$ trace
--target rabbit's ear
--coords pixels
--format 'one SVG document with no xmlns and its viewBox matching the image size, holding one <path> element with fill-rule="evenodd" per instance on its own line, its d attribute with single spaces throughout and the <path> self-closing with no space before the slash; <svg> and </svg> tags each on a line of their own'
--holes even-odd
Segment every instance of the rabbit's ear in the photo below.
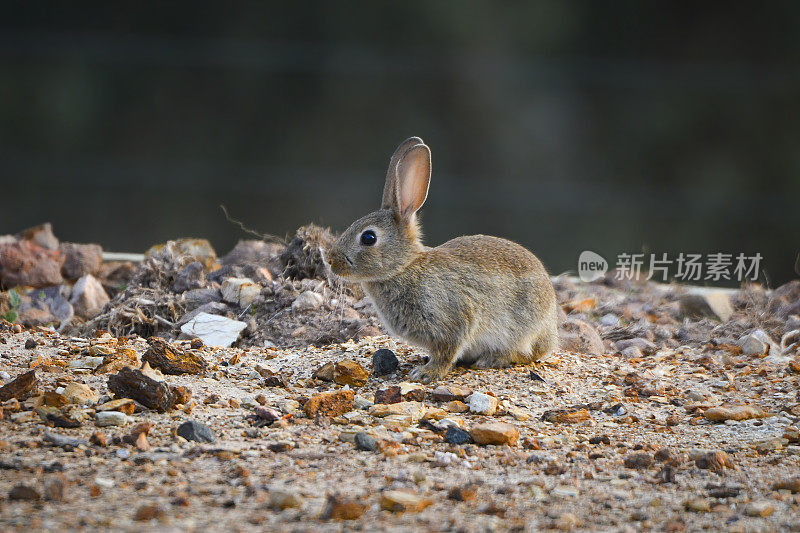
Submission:
<svg viewBox="0 0 800 533">
<path fill-rule="evenodd" d="M 390 208 L 395 208 L 396 198 L 397 200 L 396 190 L 397 166 L 400 159 L 407 150 L 413 146 L 419 144 L 424 144 L 421 138 L 415 137 L 410 137 L 401 143 L 397 148 L 391 157 L 386 176 L 386 180 L 382 197 L 381 208 L 385 209 Z"/>
<path fill-rule="evenodd" d="M 397 168 L 397 189 L 396 212 L 403 220 L 409 220 L 423 205 L 427 197 L 431 174 L 431 155 L 430 150 L 425 144 L 417 144 L 407 150 L 398 163 Z"/>
</svg>

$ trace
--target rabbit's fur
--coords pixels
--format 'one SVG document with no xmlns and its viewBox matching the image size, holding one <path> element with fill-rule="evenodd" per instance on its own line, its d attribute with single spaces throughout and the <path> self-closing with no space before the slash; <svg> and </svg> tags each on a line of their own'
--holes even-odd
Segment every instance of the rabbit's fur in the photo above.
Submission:
<svg viewBox="0 0 800 533">
<path fill-rule="evenodd" d="M 496 237 L 480 235 L 459 237 L 434 248 L 424 247 L 415 213 L 425 201 L 430 180 L 430 150 L 418 137 L 411 137 L 399 146 L 390 160 L 381 208 L 354 222 L 337 240 L 328 255 L 332 273 L 351 281 L 358 281 L 373 301 L 382 321 L 391 333 L 430 352 L 428 363 L 412 370 L 411 379 L 427 382 L 442 378 L 458 361 L 478 368 L 501 367 L 537 360 L 555 350 L 558 344 L 556 299 L 553 286 L 541 262 L 529 251 L 516 243 Z M 365 232 L 374 234 L 375 240 L 364 236 Z"/>
</svg>

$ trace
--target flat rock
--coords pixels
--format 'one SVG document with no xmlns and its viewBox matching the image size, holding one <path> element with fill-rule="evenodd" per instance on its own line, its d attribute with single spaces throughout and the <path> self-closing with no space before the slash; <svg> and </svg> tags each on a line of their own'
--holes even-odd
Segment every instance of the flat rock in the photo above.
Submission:
<svg viewBox="0 0 800 533">
<path fill-rule="evenodd" d="M 185 374 L 201 374 L 205 372 L 208 366 L 205 360 L 198 354 L 184 350 L 177 346 L 173 345 L 158 337 L 151 337 L 148 341 L 150 345 L 148 349 L 142 357 L 142 361 L 149 362 L 153 368 L 157 368 L 166 374 L 176 375 Z"/>
<path fill-rule="evenodd" d="M 317 394 L 311 397 L 304 406 L 304 413 L 310 418 L 315 418 L 319 415 L 331 417 L 339 416 L 351 410 L 352 410 L 355 393 L 351 390 L 338 390 L 336 391 L 329 391 Z"/>
<path fill-rule="evenodd" d="M 375 404 L 390 404 L 402 402 L 401 388 L 395 385 L 382 389 L 376 390 L 374 397 Z"/>
<path fill-rule="evenodd" d="M 64 281 L 61 272 L 61 268 L 64 261 L 64 255 L 57 250 L 48 250 L 28 240 L 22 240 L 14 243 L 0 244 L 0 284 L 6 287 L 24 286 L 37 288 L 60 284 Z"/>
<path fill-rule="evenodd" d="M 228 347 L 237 340 L 242 330 L 247 327 L 247 323 L 227 318 L 222 316 L 205 313 L 200 313 L 181 327 L 181 331 L 187 335 L 201 339 L 205 345 L 212 346 Z"/>
<path fill-rule="evenodd" d="M 67 402 L 71 404 L 82 405 L 90 405 L 96 403 L 99 398 L 98 394 L 90 387 L 88 385 L 80 383 L 73 382 L 68 384 L 64 389 L 63 394 L 66 398 Z"/>
<path fill-rule="evenodd" d="M 515 445 L 519 439 L 519 432 L 513 425 L 502 422 L 487 422 L 489 423 L 476 424 L 470 429 L 470 434 L 474 442 L 481 445 Z"/>
<path fill-rule="evenodd" d="M 369 415 L 381 418 L 396 415 L 406 416 L 410 417 L 412 422 L 417 422 L 422 419 L 426 411 L 426 407 L 421 402 L 413 401 L 408 402 L 401 402 L 389 404 L 375 404 L 367 410 Z"/>
</svg>

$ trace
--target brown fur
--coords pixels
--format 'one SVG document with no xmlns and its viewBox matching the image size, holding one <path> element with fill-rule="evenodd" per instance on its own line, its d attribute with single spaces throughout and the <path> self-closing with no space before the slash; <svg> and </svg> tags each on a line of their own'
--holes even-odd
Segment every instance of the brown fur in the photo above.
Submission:
<svg viewBox="0 0 800 533">
<path fill-rule="evenodd" d="M 405 142 L 398 148 L 404 155 L 392 157 L 383 199 L 383 208 L 356 221 L 337 240 L 329 257 L 332 272 L 347 279 L 360 282 L 373 301 L 382 320 L 391 333 L 427 350 L 430 356 L 429 363 L 412 371 L 411 378 L 426 382 L 441 378 L 459 361 L 479 368 L 500 367 L 532 361 L 549 353 L 557 347 L 557 308 L 553 286 L 541 262 L 530 252 L 518 244 L 500 238 L 480 235 L 459 237 L 434 248 L 423 247 L 415 214 L 426 198 L 430 167 L 430 152 L 424 145 Z M 369 229 L 377 234 L 377 242 L 372 247 L 360 243 L 360 234 Z M 397 191 L 394 201 L 387 192 L 393 188 Z M 392 175 L 392 163 L 400 170 Z"/>
</svg>

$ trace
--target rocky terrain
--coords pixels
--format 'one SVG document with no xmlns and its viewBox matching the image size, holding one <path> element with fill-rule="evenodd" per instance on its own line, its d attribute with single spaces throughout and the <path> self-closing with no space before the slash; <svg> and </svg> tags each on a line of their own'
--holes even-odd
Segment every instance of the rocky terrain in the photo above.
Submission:
<svg viewBox="0 0 800 533">
<path fill-rule="evenodd" d="M 502 370 L 456 369 L 440 382 L 425 386 L 407 381 L 407 374 L 426 354 L 384 335 L 370 305 L 358 289 L 331 281 L 318 254 L 332 236 L 314 225 L 300 229 L 290 242 L 243 241 L 222 258 L 202 239 L 180 239 L 151 248 L 141 262 L 108 261 L 97 246 L 59 243 L 47 225 L 0 239 L 0 376 L 0 530 L 113 529 L 205 530 L 526 531 L 549 530 L 656 531 L 800 531 L 800 280 L 769 290 L 754 284 L 735 291 L 617 280 L 613 273 L 589 285 L 565 276 L 553 278 L 563 312 L 562 349 L 543 362 Z"/>
</svg>

